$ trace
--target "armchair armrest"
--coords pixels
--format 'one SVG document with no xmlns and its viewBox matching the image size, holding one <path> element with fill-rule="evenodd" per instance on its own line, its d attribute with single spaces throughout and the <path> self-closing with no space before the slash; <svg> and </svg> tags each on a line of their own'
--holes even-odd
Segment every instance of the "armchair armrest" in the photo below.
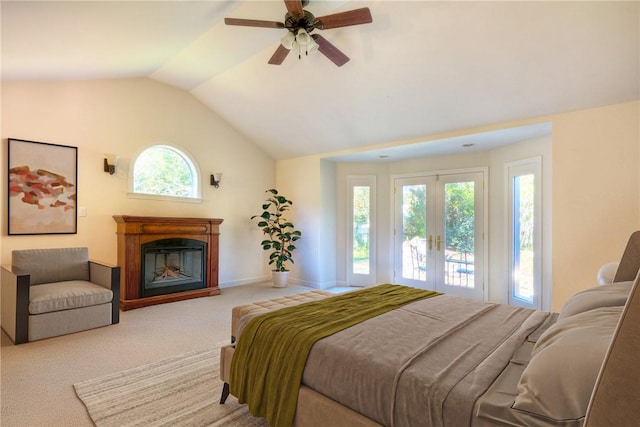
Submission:
<svg viewBox="0 0 640 427">
<path fill-rule="evenodd" d="M 114 324 L 119 323 L 120 289 L 120 267 L 108 265 L 97 261 L 89 260 L 89 273 L 90 281 L 93 283 L 108 289 L 112 290 L 113 294 L 112 307 L 112 323 Z"/>
<path fill-rule="evenodd" d="M 11 266 L 2 266 L 0 279 L 1 287 L 1 308 L 2 312 L 0 322 L 2 328 L 15 344 L 24 343 L 28 341 L 29 292 L 30 290 L 30 274 L 19 274 L 19 272 L 13 270 Z"/>
</svg>

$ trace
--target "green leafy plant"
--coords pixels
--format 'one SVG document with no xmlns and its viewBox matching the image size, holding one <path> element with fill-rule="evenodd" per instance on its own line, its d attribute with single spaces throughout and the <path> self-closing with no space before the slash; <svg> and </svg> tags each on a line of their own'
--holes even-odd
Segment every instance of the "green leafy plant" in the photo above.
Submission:
<svg viewBox="0 0 640 427">
<path fill-rule="evenodd" d="M 290 208 L 293 202 L 278 193 L 277 189 L 270 189 L 265 192 L 271 194 L 262 206 L 263 212 L 259 215 L 255 215 L 251 217 L 252 220 L 259 219 L 257 224 L 267 238 L 260 243 L 265 251 L 271 251 L 269 258 L 269 265 L 275 264 L 275 271 L 287 271 L 286 262 L 294 263 L 292 256 L 292 252 L 297 248 L 293 243 L 301 238 L 302 233 L 295 229 L 294 225 L 286 219 L 284 215 Z"/>
</svg>

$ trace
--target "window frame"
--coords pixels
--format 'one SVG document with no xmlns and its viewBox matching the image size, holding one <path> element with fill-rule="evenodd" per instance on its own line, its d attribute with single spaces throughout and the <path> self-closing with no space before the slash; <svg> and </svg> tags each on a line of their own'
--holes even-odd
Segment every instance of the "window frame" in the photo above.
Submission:
<svg viewBox="0 0 640 427">
<path fill-rule="evenodd" d="M 181 147 L 174 144 L 164 143 L 154 143 L 146 146 L 139 150 L 132 160 L 129 169 L 128 192 L 128 197 L 138 199 L 170 201 L 192 203 L 202 203 L 202 177 L 199 166 L 194 157 L 188 151 Z M 142 154 L 153 148 L 162 148 L 171 150 L 183 159 L 191 171 L 192 181 L 191 192 L 191 196 L 184 196 L 166 195 L 150 193 L 142 193 L 134 191 L 134 174 L 136 163 Z"/>
<path fill-rule="evenodd" d="M 350 175 L 345 178 L 347 178 L 347 219 L 346 223 L 347 227 L 346 250 L 346 280 L 348 286 L 367 286 L 375 284 L 377 276 L 376 268 L 377 264 L 376 233 L 376 175 Z M 353 273 L 353 254 L 354 230 L 353 223 L 354 209 L 353 200 L 355 187 L 369 187 L 369 274 Z"/>
<path fill-rule="evenodd" d="M 542 170 L 542 158 L 538 156 L 513 162 L 505 163 L 504 168 L 506 180 L 505 185 L 505 205 L 507 246 L 506 255 L 508 298 L 508 304 L 523 307 L 539 310 L 543 309 L 546 290 L 543 281 L 543 230 L 542 203 L 543 199 Z M 534 251 L 533 280 L 533 297 L 531 303 L 515 296 L 514 265 L 514 201 L 514 177 L 533 174 L 534 188 L 534 224 L 533 241 Z"/>
</svg>

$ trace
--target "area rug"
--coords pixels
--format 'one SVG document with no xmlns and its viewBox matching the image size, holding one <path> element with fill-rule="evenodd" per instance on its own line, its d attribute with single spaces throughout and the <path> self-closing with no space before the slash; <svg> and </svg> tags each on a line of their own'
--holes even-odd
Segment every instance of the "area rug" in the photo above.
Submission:
<svg viewBox="0 0 640 427">
<path fill-rule="evenodd" d="M 218 346 L 207 347 L 114 374 L 82 382 L 74 385 L 76 394 L 85 405 L 90 416 L 97 427 L 152 426 L 189 426 L 262 427 L 268 425 L 264 419 L 253 417 L 249 414 L 246 405 L 240 405 L 233 396 L 229 396 L 225 404 L 219 404 L 222 385 L 219 375 L 219 361 L 220 351 Z"/>
</svg>

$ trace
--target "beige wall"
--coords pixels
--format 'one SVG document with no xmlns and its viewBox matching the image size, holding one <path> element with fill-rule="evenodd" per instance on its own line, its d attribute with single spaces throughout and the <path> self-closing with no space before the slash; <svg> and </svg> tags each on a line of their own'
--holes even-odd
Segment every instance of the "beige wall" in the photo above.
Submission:
<svg viewBox="0 0 640 427">
<path fill-rule="evenodd" d="M 7 236 L 7 216 L 5 207 L 0 220 L 2 233 L 1 258 L 3 264 L 10 263 L 10 253 L 12 249 L 70 246 L 89 246 L 91 258 L 116 263 L 117 247 L 113 215 L 186 216 L 224 218 L 221 230 L 220 282 L 223 286 L 261 279 L 267 276 L 262 250 L 258 244 L 260 238 L 249 218 L 259 210 L 265 189 L 272 187 L 275 181 L 275 162 L 187 92 L 147 79 L 115 80 L 76 82 L 2 82 L 2 122 L 1 197 L 6 207 L 7 138 L 23 139 L 78 147 L 78 206 L 86 208 L 87 216 L 78 218 L 78 234 L 71 235 Z M 203 177 L 202 202 L 198 203 L 136 199 L 128 197 L 128 166 L 139 150 L 156 143 L 172 144 L 184 149 L 195 158 Z M 103 153 L 114 153 L 120 156 L 117 173 L 112 176 L 102 171 Z M 216 189 L 208 184 L 208 176 L 214 172 L 223 172 L 221 187 Z"/>
<path fill-rule="evenodd" d="M 302 238 L 296 244 L 297 249 L 293 256 L 295 263 L 292 267 L 291 277 L 293 282 L 317 288 L 327 288 L 335 285 L 335 218 L 336 214 L 335 201 L 335 166 L 331 163 L 318 160 L 315 156 L 296 159 L 278 161 L 276 181 L 279 191 L 294 202 L 291 212 L 287 217 L 303 233 Z"/>
<path fill-rule="evenodd" d="M 599 267 L 606 262 L 619 260 L 630 232 L 640 228 L 640 169 L 638 161 L 640 153 L 640 101 L 626 103 L 553 116 L 553 298 L 554 308 L 559 309 L 561 303 L 577 291 L 594 282 Z"/>
<path fill-rule="evenodd" d="M 262 236 L 249 217 L 258 212 L 265 190 L 276 185 L 295 203 L 293 219 L 305 235 L 296 254 L 296 269 L 293 275 L 299 282 L 317 287 L 326 287 L 336 282 L 340 263 L 336 251 L 341 241 L 337 201 L 340 196 L 339 167 L 317 156 L 275 162 L 188 93 L 148 79 L 123 79 L 85 82 L 2 82 L 2 147 L 0 197 L 7 199 L 6 166 L 7 137 L 75 146 L 79 149 L 78 206 L 87 208 L 87 216 L 78 218 L 78 234 L 71 235 L 7 236 L 7 215 L 4 207 L 0 219 L 2 234 L 0 249 L 2 263 L 9 263 L 11 249 L 87 245 L 95 259 L 116 263 L 116 247 L 114 214 L 215 217 L 223 218 L 221 241 L 220 280 L 224 286 L 263 279 L 268 273 L 263 252 L 258 244 Z M 640 101 L 491 126 L 478 132 L 546 121 L 552 122 L 552 259 L 553 309 L 558 310 L 568 296 L 595 283 L 597 269 L 604 263 L 619 258 L 629 234 L 640 227 Z M 223 182 L 219 190 L 204 184 L 201 203 L 185 203 L 129 198 L 127 164 L 142 148 L 155 143 L 177 144 L 194 156 L 204 177 L 213 172 L 223 172 Z M 122 168 L 114 177 L 101 171 L 104 152 L 119 154 Z M 424 158 L 392 170 L 389 166 L 380 166 L 383 175 L 411 172 L 430 164 Z M 388 242 L 378 242 L 378 273 L 390 274 L 384 251 L 390 249 Z M 387 181 L 378 180 L 378 190 L 389 191 Z M 390 198 L 378 197 L 378 205 L 389 203 Z M 379 221 L 389 221 L 389 215 L 378 215 Z"/>
</svg>

